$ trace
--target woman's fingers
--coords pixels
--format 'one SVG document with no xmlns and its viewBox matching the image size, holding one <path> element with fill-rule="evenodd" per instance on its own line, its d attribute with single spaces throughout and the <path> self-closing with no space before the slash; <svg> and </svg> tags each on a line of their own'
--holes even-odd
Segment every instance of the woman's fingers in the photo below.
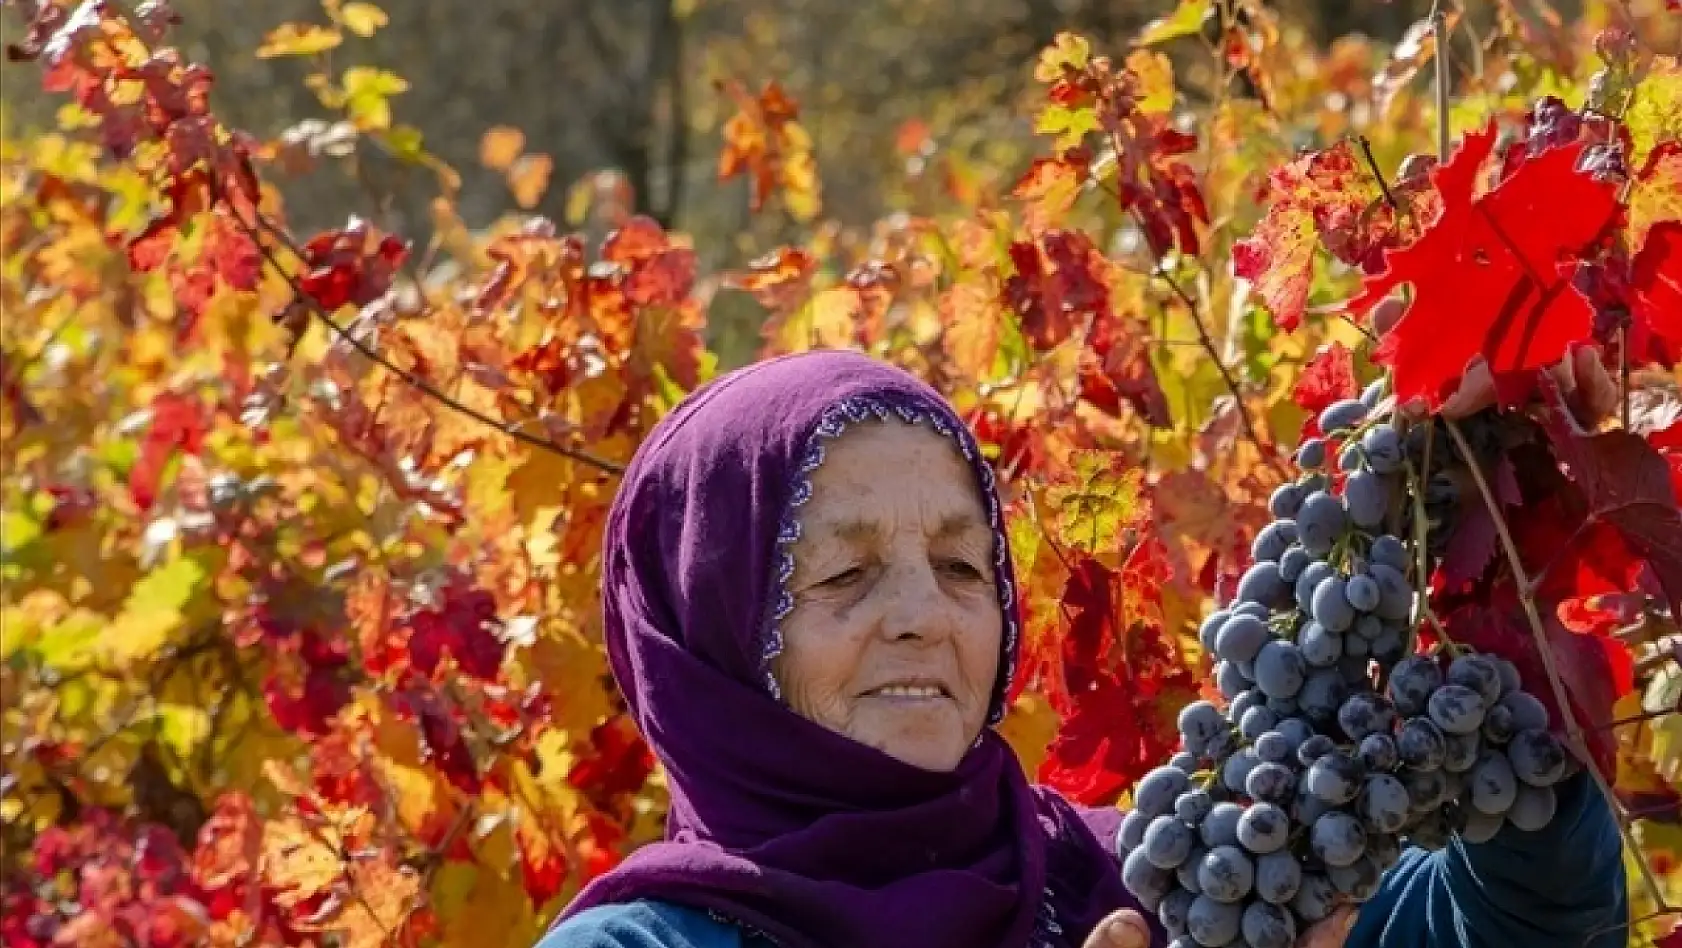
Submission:
<svg viewBox="0 0 1682 948">
<path fill-rule="evenodd" d="M 1358 910 L 1352 907 L 1346 906 L 1339 909 L 1326 919 L 1316 924 L 1299 938 L 1297 948 L 1342 948 L 1349 933 L 1357 918 Z"/>
<path fill-rule="evenodd" d="M 1084 944 L 1084 948 L 1150 948 L 1150 930 L 1143 918 L 1136 910 L 1124 909 L 1111 914 L 1096 926 Z"/>
</svg>

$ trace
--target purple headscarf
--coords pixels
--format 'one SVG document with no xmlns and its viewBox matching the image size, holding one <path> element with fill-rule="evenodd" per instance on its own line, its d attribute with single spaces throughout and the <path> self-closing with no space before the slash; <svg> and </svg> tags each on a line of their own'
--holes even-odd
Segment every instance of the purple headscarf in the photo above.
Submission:
<svg viewBox="0 0 1682 948">
<path fill-rule="evenodd" d="M 690 396 L 656 427 L 629 466 L 607 524 L 603 569 L 605 636 L 612 668 L 640 728 L 669 774 L 670 802 L 666 840 L 643 847 L 581 892 L 562 918 L 596 905 L 651 898 L 697 907 L 764 934 L 784 948 L 1027 948 L 1077 945 L 1108 912 L 1136 902 L 1126 893 L 1108 846 L 1120 815 L 1113 810 L 1081 811 L 1050 790 L 1030 786 L 1008 744 L 990 727 L 951 774 L 924 771 L 808 721 L 783 706 L 768 667 L 781 645 L 777 624 L 791 604 L 783 585 L 793 569 L 789 546 L 799 537 L 797 511 L 811 493 L 808 476 L 822 461 L 824 443 L 858 420 L 895 418 L 923 423 L 952 439 L 975 470 L 992 525 L 1005 633 L 989 722 L 1000 718 L 1020 644 L 1014 586 L 993 476 L 967 429 L 939 394 L 907 373 L 852 352 L 816 352 L 766 361 L 724 376 Z"/>
</svg>

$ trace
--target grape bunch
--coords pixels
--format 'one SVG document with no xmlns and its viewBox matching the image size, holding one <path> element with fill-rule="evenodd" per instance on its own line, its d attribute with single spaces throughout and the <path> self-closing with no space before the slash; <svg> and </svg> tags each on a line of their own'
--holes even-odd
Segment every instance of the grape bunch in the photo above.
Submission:
<svg viewBox="0 0 1682 948">
<path fill-rule="evenodd" d="M 1506 823 L 1527 831 L 1543 828 L 1555 813 L 1554 787 L 1575 765 L 1550 729 L 1547 708 L 1522 688 L 1517 670 L 1505 659 L 1448 648 L 1416 652 L 1411 621 L 1414 609 L 1408 545 L 1387 531 L 1408 499 L 1408 442 L 1389 420 L 1371 417 L 1383 393 L 1377 383 L 1361 397 L 1329 406 L 1318 420 L 1325 437 L 1305 441 L 1296 459 L 1304 474 L 1270 498 L 1275 521 L 1259 533 L 1233 603 L 1207 616 L 1199 632 L 1227 706 L 1198 700 L 1178 716 L 1182 750 L 1139 782 L 1115 840 L 1125 883 L 1145 908 L 1156 912 L 1177 948 L 1289 948 L 1301 932 L 1340 906 L 1370 899 L 1406 846 L 1441 849 L 1456 833 L 1468 842 L 1486 842 Z M 1335 449 L 1338 479 L 1326 469 Z"/>
</svg>

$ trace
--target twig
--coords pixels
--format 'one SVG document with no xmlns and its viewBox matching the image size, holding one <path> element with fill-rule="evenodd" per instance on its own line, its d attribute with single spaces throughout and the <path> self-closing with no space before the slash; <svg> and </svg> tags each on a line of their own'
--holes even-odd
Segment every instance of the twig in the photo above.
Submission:
<svg viewBox="0 0 1682 948">
<path fill-rule="evenodd" d="M 1448 32 L 1446 14 L 1440 9 L 1440 0 L 1434 0 L 1431 15 L 1435 47 L 1435 89 L 1437 110 L 1438 152 L 1440 162 L 1447 162 L 1451 149 L 1449 106 L 1449 86 L 1451 80 L 1448 59 Z"/>
<path fill-rule="evenodd" d="M 1365 135 L 1357 136 L 1357 141 L 1371 172 L 1378 183 L 1386 203 L 1394 210 L 1401 211 L 1402 206 L 1392 191 L 1386 178 L 1376 162 L 1369 139 Z"/>
<path fill-rule="evenodd" d="M 1657 905 L 1669 908 L 1659 883 L 1633 836 L 1621 804 L 1591 755 L 1582 729 L 1577 720 L 1561 677 L 1522 561 L 1501 507 L 1470 445 L 1455 421 L 1444 418 L 1445 426 L 1458 447 L 1492 519 L 1514 579 L 1520 590 L 1520 599 L 1573 752 L 1582 762 L 1612 811 L 1624 844 L 1636 858 L 1648 890 Z"/>
<path fill-rule="evenodd" d="M 497 419 L 461 402 L 444 392 L 428 380 L 394 364 L 382 353 L 358 337 L 332 317 L 318 301 L 302 287 L 295 276 L 280 263 L 271 249 L 236 212 L 235 218 L 271 268 L 282 277 L 299 300 L 338 337 L 349 344 L 365 357 L 392 373 L 405 383 L 451 409 L 528 445 L 552 452 L 614 475 L 622 474 L 625 466 L 584 450 L 570 447 L 523 431 L 518 424 Z M 296 256 L 301 256 L 280 231 L 259 214 L 258 227 L 266 234 L 273 237 Z"/>
</svg>

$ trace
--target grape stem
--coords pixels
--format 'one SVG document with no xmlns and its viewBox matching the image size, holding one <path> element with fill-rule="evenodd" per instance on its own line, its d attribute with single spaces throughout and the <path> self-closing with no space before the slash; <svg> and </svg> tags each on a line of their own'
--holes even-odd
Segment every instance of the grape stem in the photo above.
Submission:
<svg viewBox="0 0 1682 948">
<path fill-rule="evenodd" d="M 1493 521 L 1510 569 L 1519 588 L 1519 596 L 1550 686 L 1564 724 L 1572 751 L 1584 765 L 1614 815 L 1625 847 L 1634 856 L 1652 900 L 1665 911 L 1677 911 L 1668 902 L 1652 869 L 1633 836 L 1625 810 L 1590 754 L 1584 733 L 1574 713 L 1557 666 L 1531 586 L 1499 501 L 1495 495 L 1477 457 L 1456 422 L 1444 417 L 1445 426 L 1465 459 L 1470 473 Z"/>
</svg>

